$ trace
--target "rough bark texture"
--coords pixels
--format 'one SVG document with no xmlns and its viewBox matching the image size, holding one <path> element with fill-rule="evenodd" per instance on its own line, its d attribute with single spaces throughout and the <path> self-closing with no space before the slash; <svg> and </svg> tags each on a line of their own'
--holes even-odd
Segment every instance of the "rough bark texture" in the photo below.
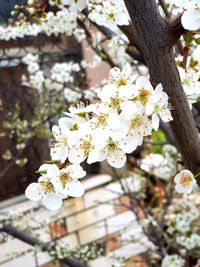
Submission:
<svg viewBox="0 0 200 267">
<path fill-rule="evenodd" d="M 172 46 L 174 43 L 174 38 L 170 49 L 169 44 L 169 33 L 171 33 L 170 25 L 161 17 L 158 11 L 157 5 L 155 0 L 125 0 L 125 3 L 138 36 L 138 41 L 146 63 L 149 69 L 151 80 L 154 86 L 161 82 L 164 88 L 164 89 L 169 96 L 171 104 L 173 108 L 172 112 L 173 120 L 170 124 L 174 135 L 177 146 L 181 154 L 186 167 L 192 171 L 195 174 L 200 171 L 200 144 L 198 134 L 193 117 L 184 94 L 182 88 L 174 57 L 172 50 Z M 200 179 L 198 179 L 198 183 L 200 184 Z"/>
</svg>

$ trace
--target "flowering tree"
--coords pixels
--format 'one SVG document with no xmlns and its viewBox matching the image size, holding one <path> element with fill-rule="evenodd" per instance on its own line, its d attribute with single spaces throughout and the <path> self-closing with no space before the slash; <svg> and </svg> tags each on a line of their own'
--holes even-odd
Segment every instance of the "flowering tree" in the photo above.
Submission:
<svg viewBox="0 0 200 267">
<path fill-rule="evenodd" d="M 84 188 L 79 180 L 87 174 L 80 163 L 87 161 L 88 164 L 105 161 L 113 168 L 119 169 L 126 166 L 126 172 L 135 172 L 135 169 L 142 171 L 145 176 L 151 175 L 150 183 L 154 186 L 155 181 L 165 180 L 156 184 L 155 196 L 159 200 L 161 196 L 163 223 L 156 212 L 149 212 L 148 208 L 138 200 L 144 198 L 141 192 L 134 196 L 124 188 L 126 194 L 131 198 L 134 211 L 140 220 L 137 210 L 138 206 L 142 211 L 143 218 L 157 225 L 157 230 L 144 226 L 144 232 L 152 243 L 159 248 L 153 248 L 160 257 L 148 254 L 147 261 L 150 266 L 183 266 L 198 260 L 200 239 L 195 221 L 199 218 L 199 210 L 192 204 L 182 199 L 175 204 L 170 178 L 175 176 L 175 189 L 180 193 L 190 193 L 197 183 L 200 184 L 199 176 L 200 170 L 200 145 L 198 131 L 193 113 L 199 114 L 199 107 L 198 103 L 200 95 L 199 80 L 199 52 L 200 0 L 188 0 L 170 1 L 166 3 L 162 0 L 127 0 L 123 1 L 115 0 L 80 0 L 76 1 L 64 0 L 29 0 L 26 5 L 16 6 L 12 13 L 13 17 L 8 26 L 0 28 L 0 39 L 7 40 L 42 34 L 53 35 L 65 34 L 69 36 L 73 35 L 80 44 L 85 38 L 95 54 L 93 62 L 82 60 L 80 64 L 72 62 L 56 63 L 48 74 L 39 67 L 39 56 L 29 54 L 23 59 L 28 68 L 29 76 L 22 76 L 23 84 L 37 89 L 42 96 L 60 93 L 60 98 L 66 98 L 68 107 L 64 114 L 52 128 L 53 138 L 50 148 L 51 160 L 41 166 L 37 172 L 40 176 L 38 180 L 28 186 L 25 193 L 28 198 L 34 201 L 41 201 L 49 210 L 55 210 L 61 207 L 63 199 L 70 197 L 81 197 L 84 193 Z M 75 79 L 77 73 L 83 74 L 84 70 L 95 66 L 105 60 L 111 67 L 108 80 L 95 88 L 82 89 Z M 143 152 L 150 145 L 154 152 L 154 145 L 159 146 L 159 153 L 154 154 Z M 160 135 L 159 125 L 165 137 L 160 144 L 154 137 Z M 163 241 L 159 241 L 159 233 L 167 231 L 166 237 L 162 234 Z M 48 118 L 45 110 L 39 120 Z M 174 147 L 165 143 L 176 144 L 178 151 Z M 190 254 L 189 249 L 195 250 L 194 256 Z M 122 178 L 117 171 L 117 178 Z M 171 203 L 174 210 L 169 210 Z M 135 156 L 139 149 L 139 157 Z M 85 105 L 85 100 L 91 104 Z M 172 129 L 172 135 L 167 123 Z M 152 235 L 157 235 L 156 240 Z"/>
</svg>

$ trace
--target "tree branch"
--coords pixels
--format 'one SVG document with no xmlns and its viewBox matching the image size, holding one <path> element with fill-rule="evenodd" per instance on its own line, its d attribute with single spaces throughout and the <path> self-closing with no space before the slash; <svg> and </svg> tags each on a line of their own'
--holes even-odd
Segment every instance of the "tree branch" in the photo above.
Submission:
<svg viewBox="0 0 200 267">
<path fill-rule="evenodd" d="M 47 251 L 47 252 L 52 249 L 54 249 L 53 245 L 47 243 L 47 244 L 43 242 L 36 238 L 32 237 L 25 232 L 20 230 L 16 228 L 11 225 L 5 224 L 4 223 L 0 229 L 0 231 L 4 232 L 28 244 L 33 246 L 37 246 L 41 247 L 42 251 Z M 79 261 L 78 259 L 71 257 L 66 258 L 60 259 L 60 261 L 70 267 L 88 267 L 88 265 Z"/>
<path fill-rule="evenodd" d="M 168 24 L 166 38 L 166 45 L 169 49 L 173 47 L 179 40 L 182 35 L 186 33 L 186 31 L 183 27 L 181 21 L 182 14 L 172 20 L 167 22 Z"/>
<path fill-rule="evenodd" d="M 168 37 L 169 25 L 161 16 L 158 11 L 156 0 L 124 0 L 131 18 L 133 24 L 136 30 L 140 46 L 150 73 L 151 80 L 154 86 L 161 82 L 170 99 L 173 108 L 172 112 L 173 120 L 170 124 L 178 148 L 181 154 L 186 167 L 196 174 L 200 172 L 200 143 L 197 130 L 195 124 L 194 119 L 190 110 L 186 99 L 183 90 L 172 49 L 170 47 L 166 47 L 166 41 Z M 200 185 L 200 180 L 198 177 L 198 182 Z M 180 33 L 179 29 L 177 32 Z"/>
</svg>

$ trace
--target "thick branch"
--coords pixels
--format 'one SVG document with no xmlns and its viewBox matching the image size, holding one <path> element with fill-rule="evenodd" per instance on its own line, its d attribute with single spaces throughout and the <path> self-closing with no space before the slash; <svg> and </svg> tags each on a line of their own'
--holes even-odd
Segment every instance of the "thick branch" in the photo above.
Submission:
<svg viewBox="0 0 200 267">
<path fill-rule="evenodd" d="M 169 96 L 173 108 L 172 112 L 173 120 L 170 124 L 174 135 L 177 146 L 181 154 L 186 167 L 196 174 L 200 171 L 200 144 L 198 134 L 193 117 L 184 94 L 172 50 L 165 46 L 168 33 L 168 25 L 160 15 L 158 11 L 157 5 L 155 0 L 124 0 L 130 15 L 133 24 L 136 30 L 140 46 L 150 73 L 151 80 L 154 85 L 161 83 Z"/>
</svg>

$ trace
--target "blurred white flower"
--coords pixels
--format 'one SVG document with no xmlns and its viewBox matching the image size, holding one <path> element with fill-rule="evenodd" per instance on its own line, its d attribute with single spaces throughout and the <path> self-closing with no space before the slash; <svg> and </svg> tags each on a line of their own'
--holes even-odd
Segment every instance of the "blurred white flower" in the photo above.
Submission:
<svg viewBox="0 0 200 267">
<path fill-rule="evenodd" d="M 169 255 L 165 256 L 165 257 L 162 262 L 161 267 L 183 267 L 185 263 L 184 259 L 181 257 L 175 254 L 173 255 Z"/>
</svg>

